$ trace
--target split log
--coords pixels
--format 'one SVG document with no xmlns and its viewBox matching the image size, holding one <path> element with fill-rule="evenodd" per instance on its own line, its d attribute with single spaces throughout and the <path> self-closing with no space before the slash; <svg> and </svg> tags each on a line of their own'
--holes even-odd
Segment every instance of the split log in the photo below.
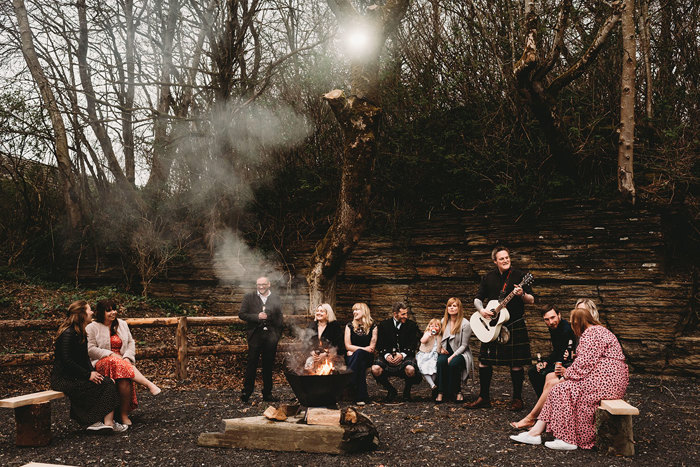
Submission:
<svg viewBox="0 0 700 467">
<path fill-rule="evenodd" d="M 201 433 L 197 443 L 202 446 L 268 450 L 279 451 L 297 451 L 340 454 L 372 450 L 378 448 L 379 440 L 377 430 L 368 418 L 358 413 L 358 423 L 332 426 L 299 423 L 302 419 L 298 417 L 292 417 L 283 422 L 269 420 L 263 416 L 222 420 L 224 424 L 224 431 L 219 433 Z"/>
<path fill-rule="evenodd" d="M 352 408 L 349 408 L 342 410 L 341 421 L 341 423 L 346 424 L 353 424 L 357 423 L 358 419 L 358 413 Z"/>
<path fill-rule="evenodd" d="M 284 421 L 288 418 L 297 415 L 299 411 L 300 407 L 298 404 L 281 404 L 278 409 L 273 406 L 268 407 L 262 415 L 271 420 Z"/>
<path fill-rule="evenodd" d="M 306 420 L 309 425 L 340 426 L 341 418 L 341 411 L 332 409 L 320 408 L 307 408 Z"/>
</svg>

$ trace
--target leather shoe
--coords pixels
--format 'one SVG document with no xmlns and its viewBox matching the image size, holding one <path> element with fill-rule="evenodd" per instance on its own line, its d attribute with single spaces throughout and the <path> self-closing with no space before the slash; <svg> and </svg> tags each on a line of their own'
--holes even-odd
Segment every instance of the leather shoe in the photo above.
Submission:
<svg viewBox="0 0 700 467">
<path fill-rule="evenodd" d="M 240 400 L 245 403 L 247 403 L 249 400 L 251 396 L 251 394 L 247 393 L 242 393 L 240 396 Z"/>
<path fill-rule="evenodd" d="M 469 409 L 490 408 L 492 407 L 491 403 L 489 399 L 485 399 L 479 396 L 476 400 L 470 403 L 466 403 L 465 408 Z"/>
<path fill-rule="evenodd" d="M 398 394 L 396 390 L 394 388 L 393 390 L 389 390 L 386 396 L 383 400 L 385 402 L 394 402 Z"/>
<path fill-rule="evenodd" d="M 263 401 L 270 402 L 278 402 L 281 400 L 271 394 L 265 394 L 267 395 L 263 395 Z"/>
<path fill-rule="evenodd" d="M 432 400 L 435 400 L 437 397 L 439 391 L 437 386 L 435 386 L 431 391 L 431 396 Z"/>
<path fill-rule="evenodd" d="M 519 411 L 523 409 L 524 405 L 522 400 L 520 399 L 514 399 L 511 403 L 508 408 L 508 410 L 513 411 Z"/>
</svg>

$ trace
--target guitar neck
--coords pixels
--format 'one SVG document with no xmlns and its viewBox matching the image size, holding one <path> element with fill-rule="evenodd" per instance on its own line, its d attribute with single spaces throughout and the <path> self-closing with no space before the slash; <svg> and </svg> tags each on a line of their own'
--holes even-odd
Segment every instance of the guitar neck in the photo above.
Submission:
<svg viewBox="0 0 700 467">
<path fill-rule="evenodd" d="M 504 300 L 500 302 L 498 306 L 494 309 L 495 313 L 500 313 L 501 309 L 505 307 L 514 296 L 514 291 L 512 291 Z"/>
</svg>

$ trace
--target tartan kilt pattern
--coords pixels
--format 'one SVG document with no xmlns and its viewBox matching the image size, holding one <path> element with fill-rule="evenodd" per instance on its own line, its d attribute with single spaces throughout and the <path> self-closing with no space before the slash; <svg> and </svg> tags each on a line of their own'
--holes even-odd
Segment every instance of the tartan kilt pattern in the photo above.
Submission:
<svg viewBox="0 0 700 467">
<path fill-rule="evenodd" d="M 488 343 L 481 343 L 481 346 L 479 359 L 482 364 L 514 367 L 518 367 L 532 364 L 528 332 L 525 323 L 524 318 L 515 322 L 506 325 L 511 334 L 510 341 L 505 344 L 500 344 L 496 341 Z"/>
</svg>

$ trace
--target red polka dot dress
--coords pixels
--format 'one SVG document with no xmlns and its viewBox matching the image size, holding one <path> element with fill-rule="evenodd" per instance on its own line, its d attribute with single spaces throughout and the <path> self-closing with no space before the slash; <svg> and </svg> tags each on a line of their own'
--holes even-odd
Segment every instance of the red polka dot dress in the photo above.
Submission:
<svg viewBox="0 0 700 467">
<path fill-rule="evenodd" d="M 595 440 L 595 412 L 602 399 L 620 399 L 624 397 L 629 380 L 628 370 L 620 344 L 614 334 L 604 327 L 597 325 L 586 329 L 581 336 L 577 349 L 577 355 L 572 365 L 566 371 L 566 380 L 553 387 L 538 418 L 547 423 L 547 431 L 552 432 L 556 438 L 585 449 L 593 448 Z"/>
<path fill-rule="evenodd" d="M 115 380 L 120 379 L 133 379 L 135 375 L 133 366 L 129 361 L 119 357 L 122 344 L 121 338 L 116 334 L 110 336 L 110 346 L 113 353 L 108 356 L 101 359 L 95 364 L 95 368 L 98 372 Z M 132 380 L 131 384 L 132 390 L 132 409 L 135 409 L 138 405 L 135 385 Z"/>
</svg>

